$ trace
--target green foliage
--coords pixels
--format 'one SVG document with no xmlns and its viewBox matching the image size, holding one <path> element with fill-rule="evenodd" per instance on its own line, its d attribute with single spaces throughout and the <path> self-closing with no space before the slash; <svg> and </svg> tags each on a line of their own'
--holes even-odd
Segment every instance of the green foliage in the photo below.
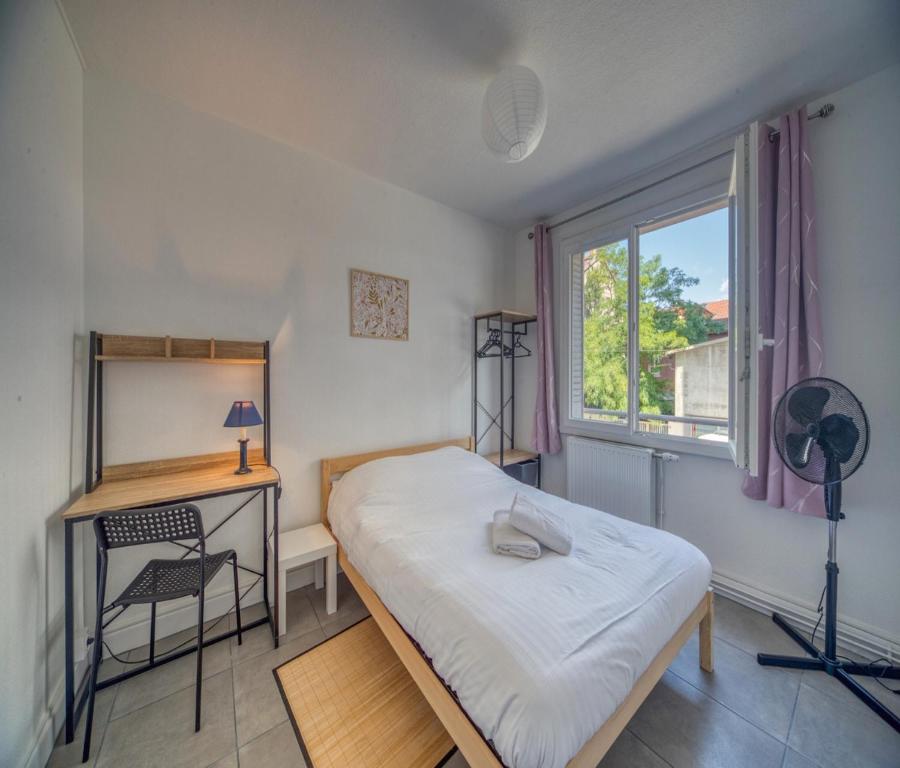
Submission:
<svg viewBox="0 0 900 768">
<path fill-rule="evenodd" d="M 627 351 L 628 253 L 625 243 L 615 243 L 587 252 L 584 257 L 584 330 L 584 406 L 623 411 L 627 411 L 628 371 Z M 648 413 L 671 413 L 669 381 L 657 377 L 666 351 L 681 348 L 707 340 L 710 335 L 725 332 L 725 324 L 711 319 L 703 307 L 682 297 L 684 290 L 700 282 L 678 268 L 663 267 L 660 255 L 641 257 L 639 288 L 640 293 L 639 322 L 640 358 L 640 411 Z"/>
</svg>

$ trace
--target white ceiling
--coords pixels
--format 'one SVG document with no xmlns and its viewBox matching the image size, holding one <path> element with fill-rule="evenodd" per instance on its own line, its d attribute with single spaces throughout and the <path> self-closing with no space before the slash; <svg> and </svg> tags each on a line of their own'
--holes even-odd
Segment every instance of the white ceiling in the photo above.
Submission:
<svg viewBox="0 0 900 768">
<path fill-rule="evenodd" d="M 581 203 L 614 183 L 752 119 L 826 93 L 900 59 L 900 2 L 893 0 L 606 0 L 204 0 L 62 0 L 88 69 L 124 79 L 287 144 L 314 151 L 431 198 L 505 225 L 519 225 Z M 506 165 L 491 157 L 480 136 L 480 106 L 488 82 L 502 65 L 524 63 L 536 71 L 544 83 L 549 106 L 548 126 L 537 152 L 520 164 Z"/>
</svg>

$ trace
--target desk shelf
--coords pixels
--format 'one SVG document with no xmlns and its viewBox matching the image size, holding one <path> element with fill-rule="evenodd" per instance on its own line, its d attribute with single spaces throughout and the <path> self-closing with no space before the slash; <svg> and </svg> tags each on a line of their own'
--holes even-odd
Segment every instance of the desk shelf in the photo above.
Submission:
<svg viewBox="0 0 900 768">
<path fill-rule="evenodd" d="M 109 334 L 92 331 L 89 337 L 88 389 L 87 396 L 87 433 L 85 457 L 85 492 L 90 494 L 104 476 L 103 453 L 103 372 L 104 366 L 121 362 L 142 363 L 197 363 L 217 365 L 242 365 L 257 366 L 263 377 L 263 451 L 264 463 L 271 464 L 270 385 L 270 345 L 268 341 L 242 341 L 177 337 Z"/>
<path fill-rule="evenodd" d="M 195 362 L 211 364 L 242 365 L 266 365 L 265 342 L 182 338 L 166 336 L 157 337 L 98 334 L 98 341 L 103 347 L 94 359 L 101 362 L 123 361 L 140 362 Z"/>
<path fill-rule="evenodd" d="M 265 360 L 246 359 L 234 358 L 211 358 L 146 356 L 123 355 L 119 356 L 105 355 L 97 355 L 96 360 L 103 362 L 117 361 L 144 362 L 155 362 L 176 363 L 180 362 L 228 365 L 266 365 Z"/>
</svg>

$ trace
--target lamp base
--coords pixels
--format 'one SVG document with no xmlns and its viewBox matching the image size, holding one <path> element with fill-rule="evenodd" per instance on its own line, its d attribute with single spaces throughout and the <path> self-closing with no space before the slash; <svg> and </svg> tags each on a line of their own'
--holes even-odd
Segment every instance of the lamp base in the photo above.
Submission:
<svg viewBox="0 0 900 768">
<path fill-rule="evenodd" d="M 239 468 L 235 470 L 234 474 L 241 475 L 251 473 L 252 469 L 248 466 L 247 457 L 247 445 L 250 438 L 238 440 L 240 453 L 240 463 Z"/>
</svg>

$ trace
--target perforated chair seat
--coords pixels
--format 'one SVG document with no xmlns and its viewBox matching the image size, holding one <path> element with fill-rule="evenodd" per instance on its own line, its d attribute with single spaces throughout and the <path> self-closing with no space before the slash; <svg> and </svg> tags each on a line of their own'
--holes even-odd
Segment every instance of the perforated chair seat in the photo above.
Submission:
<svg viewBox="0 0 900 768">
<path fill-rule="evenodd" d="M 187 596 L 196 596 L 200 590 L 200 557 L 175 560 L 165 559 L 155 559 L 148 562 L 117 599 L 113 602 L 113 606 L 120 606 L 169 600 Z M 230 557 L 234 554 L 234 550 L 227 550 L 219 553 L 206 555 L 205 562 L 205 587 Z"/>
</svg>

